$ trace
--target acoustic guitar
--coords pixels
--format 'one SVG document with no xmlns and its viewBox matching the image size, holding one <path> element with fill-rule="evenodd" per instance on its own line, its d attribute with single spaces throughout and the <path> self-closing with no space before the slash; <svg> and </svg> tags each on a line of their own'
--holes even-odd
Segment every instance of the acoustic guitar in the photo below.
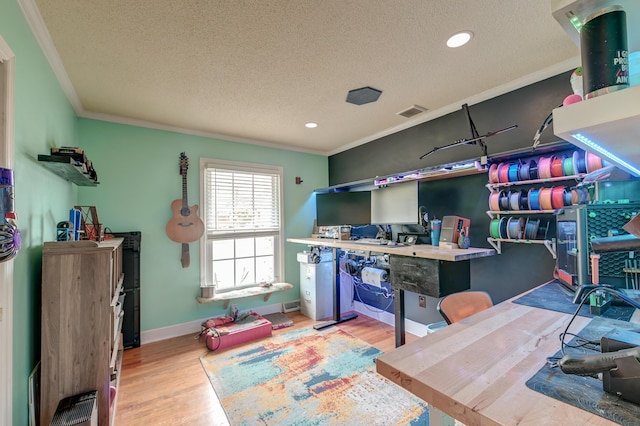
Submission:
<svg viewBox="0 0 640 426">
<path fill-rule="evenodd" d="M 187 199 L 187 174 L 189 161 L 184 151 L 180 155 L 180 174 L 182 177 L 182 199 L 176 199 L 171 204 L 171 208 L 173 212 L 173 216 L 166 225 L 166 233 L 171 240 L 182 244 L 182 267 L 188 267 L 190 262 L 189 253 L 189 247 L 188 243 L 196 241 L 201 237 L 204 231 L 204 224 L 197 214 L 198 209 L 198 205 L 189 206 Z"/>
</svg>

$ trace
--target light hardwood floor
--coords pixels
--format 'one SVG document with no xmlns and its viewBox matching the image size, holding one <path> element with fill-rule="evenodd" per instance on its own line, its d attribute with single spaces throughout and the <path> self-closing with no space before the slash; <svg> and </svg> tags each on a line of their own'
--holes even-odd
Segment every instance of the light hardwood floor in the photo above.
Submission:
<svg viewBox="0 0 640 426">
<path fill-rule="evenodd" d="M 203 355 L 208 353 L 204 343 L 197 340 L 194 335 L 187 335 L 145 345 L 125 351 L 118 391 L 116 414 L 116 426 L 135 425 L 186 425 L 197 426 L 228 425 L 221 407 L 199 359 Z M 336 326 L 385 352 L 395 348 L 394 328 L 376 320 L 360 314 L 356 318 Z M 274 330 L 274 334 L 290 331 L 295 328 L 311 326 L 320 322 L 309 319 L 298 312 L 285 314 L 294 321 L 294 326 L 278 330 Z M 405 339 L 409 342 L 418 338 L 408 333 Z M 246 346 L 254 344 L 250 342 Z"/>
</svg>

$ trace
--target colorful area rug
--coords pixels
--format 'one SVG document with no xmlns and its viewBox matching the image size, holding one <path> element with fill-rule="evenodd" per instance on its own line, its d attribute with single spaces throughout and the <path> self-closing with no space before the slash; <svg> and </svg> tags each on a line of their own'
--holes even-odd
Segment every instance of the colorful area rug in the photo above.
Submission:
<svg viewBox="0 0 640 426">
<path fill-rule="evenodd" d="M 374 360 L 383 352 L 335 327 L 320 331 L 308 327 L 275 335 L 258 343 L 218 353 L 210 353 L 200 358 L 201 362 L 223 406 L 232 425 L 325 425 L 329 424 L 352 425 L 429 425 L 427 404 L 375 372 Z"/>
</svg>

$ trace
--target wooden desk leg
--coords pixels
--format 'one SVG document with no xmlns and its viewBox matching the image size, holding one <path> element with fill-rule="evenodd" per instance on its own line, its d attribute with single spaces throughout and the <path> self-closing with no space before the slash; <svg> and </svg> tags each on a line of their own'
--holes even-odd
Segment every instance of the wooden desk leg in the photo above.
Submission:
<svg viewBox="0 0 640 426">
<path fill-rule="evenodd" d="M 405 311 L 404 290 L 400 289 L 394 288 L 394 301 L 395 323 L 395 342 L 396 348 L 405 344 Z"/>
</svg>

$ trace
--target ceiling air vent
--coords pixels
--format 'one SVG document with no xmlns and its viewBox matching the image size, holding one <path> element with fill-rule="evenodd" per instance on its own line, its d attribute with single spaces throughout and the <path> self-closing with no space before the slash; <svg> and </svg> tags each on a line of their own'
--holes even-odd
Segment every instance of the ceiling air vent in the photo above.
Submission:
<svg viewBox="0 0 640 426">
<path fill-rule="evenodd" d="M 417 105 L 414 105 L 409 108 L 405 110 L 399 112 L 396 114 L 406 118 L 410 118 L 423 112 L 427 111 L 427 108 L 422 107 Z"/>
</svg>

